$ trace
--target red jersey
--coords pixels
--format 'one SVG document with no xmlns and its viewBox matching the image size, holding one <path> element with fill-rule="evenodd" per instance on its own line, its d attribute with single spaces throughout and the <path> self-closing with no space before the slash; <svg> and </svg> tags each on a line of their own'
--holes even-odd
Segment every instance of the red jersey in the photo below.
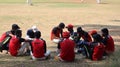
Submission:
<svg viewBox="0 0 120 67">
<path fill-rule="evenodd" d="M 13 36 L 10 41 L 9 46 L 9 51 L 12 56 L 17 56 L 18 52 L 19 48 L 20 50 L 21 45 L 20 40 L 15 36 Z"/>
<path fill-rule="evenodd" d="M 44 41 L 39 39 L 35 39 L 34 41 L 33 39 L 32 46 L 33 50 L 32 48 L 33 51 L 33 56 L 37 58 L 41 58 L 44 57 Z"/>
<path fill-rule="evenodd" d="M 57 37 L 60 38 L 61 31 L 58 27 L 54 27 L 52 31 L 51 32 L 51 40 L 52 40 Z"/>
<path fill-rule="evenodd" d="M 4 32 L 0 38 L 0 42 L 1 42 L 5 39 L 7 35 L 6 32 L 5 33 Z"/>
<path fill-rule="evenodd" d="M 112 37 L 110 36 L 108 36 L 107 41 L 106 45 L 105 43 L 106 47 L 105 45 L 105 50 L 110 52 L 114 52 L 115 48 L 114 47 L 114 41 Z"/>
<path fill-rule="evenodd" d="M 66 40 L 63 40 L 60 44 L 61 49 L 60 56 L 63 60 L 68 61 L 73 61 L 75 57 L 74 48 L 75 44 L 74 41 L 73 41 L 69 39 L 64 39 Z"/>
<path fill-rule="evenodd" d="M 94 59 L 94 61 L 102 59 L 103 54 L 105 50 L 105 48 L 103 44 L 101 43 L 97 43 L 97 46 L 96 44 L 93 50 L 92 59 L 93 61 Z"/>
<path fill-rule="evenodd" d="M 82 33 L 84 34 L 79 33 L 79 36 L 82 37 L 83 40 L 88 42 L 92 42 L 92 38 L 91 38 L 90 34 L 89 34 L 86 32 Z"/>
<path fill-rule="evenodd" d="M 82 35 L 84 36 L 81 36 L 85 41 L 92 42 L 91 36 L 89 34 L 86 36 Z"/>
</svg>

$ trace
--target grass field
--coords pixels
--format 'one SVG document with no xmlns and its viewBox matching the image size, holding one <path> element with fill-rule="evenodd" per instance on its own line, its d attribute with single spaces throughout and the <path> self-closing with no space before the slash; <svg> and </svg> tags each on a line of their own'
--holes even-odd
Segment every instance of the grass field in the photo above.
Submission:
<svg viewBox="0 0 120 67">
<path fill-rule="evenodd" d="M 16 23 L 20 26 L 23 31 L 23 37 L 25 37 L 26 30 L 33 26 L 35 24 L 42 33 L 42 36 L 47 42 L 48 49 L 52 51 L 52 58 L 48 60 L 42 61 L 32 61 L 30 58 L 30 56 L 20 57 L 12 57 L 9 55 L 2 53 L 0 55 L 0 67 L 57 67 L 55 66 L 64 67 L 79 67 L 77 66 L 86 67 L 101 67 L 99 66 L 108 67 L 118 67 L 120 66 L 119 62 L 120 62 L 119 56 L 120 57 L 120 33 L 120 9 L 120 0 L 108 0 L 102 1 L 102 4 L 96 4 L 96 1 L 94 0 L 86 0 L 83 2 L 82 3 L 77 0 L 34 0 L 33 2 L 33 6 L 31 6 L 27 5 L 25 0 L 0 0 L 0 35 L 6 31 L 11 29 L 11 25 L 14 23 Z M 58 25 L 60 22 L 64 22 L 66 25 L 70 23 L 76 26 L 74 28 L 76 31 L 76 27 L 80 26 L 83 27 L 84 30 L 89 31 L 95 29 L 100 33 L 100 29 L 105 27 L 109 28 L 110 32 L 111 35 L 113 36 L 115 43 L 116 50 L 115 53 L 106 59 L 101 61 L 95 62 L 88 60 L 84 59 L 80 54 L 76 55 L 76 59 L 75 62 L 58 62 L 53 60 L 53 58 L 56 54 L 55 52 L 56 48 L 56 44 L 52 43 L 50 40 L 50 32 L 53 27 Z"/>
</svg>

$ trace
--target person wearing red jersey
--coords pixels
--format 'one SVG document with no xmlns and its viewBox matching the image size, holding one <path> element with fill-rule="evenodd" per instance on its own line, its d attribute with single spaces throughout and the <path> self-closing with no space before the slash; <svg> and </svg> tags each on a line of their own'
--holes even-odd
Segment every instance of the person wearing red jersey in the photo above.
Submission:
<svg viewBox="0 0 120 67">
<path fill-rule="evenodd" d="M 71 37 L 74 33 L 73 27 L 74 27 L 72 24 L 68 24 L 66 27 L 70 34 Z"/>
<path fill-rule="evenodd" d="M 113 38 L 109 35 L 109 32 L 107 28 L 105 28 L 101 29 L 101 30 L 103 38 L 103 42 L 105 46 L 105 51 L 107 55 L 108 53 L 108 55 L 114 52 L 115 51 L 114 42 Z"/>
<path fill-rule="evenodd" d="M 1 35 L 0 40 L 0 50 L 2 53 L 2 50 L 8 50 L 10 48 L 8 46 L 10 45 L 8 44 L 11 38 L 15 33 L 16 29 L 17 30 L 21 28 L 16 24 L 14 24 L 13 23 L 12 28 L 11 30 L 6 32 Z"/>
<path fill-rule="evenodd" d="M 89 33 L 85 31 L 80 27 L 78 27 L 77 30 L 77 32 L 82 39 L 87 42 L 92 42 L 92 40 L 89 34 L 87 34 Z"/>
<path fill-rule="evenodd" d="M 89 31 L 89 35 L 90 35 L 92 39 L 93 37 L 93 35 L 97 34 L 97 31 L 96 30 L 93 30 Z"/>
<path fill-rule="evenodd" d="M 93 37 L 94 41 L 92 42 L 90 46 L 92 46 L 93 50 L 92 48 L 92 58 L 90 58 L 94 61 L 100 60 L 104 57 L 103 56 L 105 49 L 105 47 L 103 43 L 102 42 L 102 37 L 98 34 L 97 34 L 93 35 Z"/>
<path fill-rule="evenodd" d="M 45 40 L 41 39 L 40 40 L 41 34 L 41 32 L 40 31 L 36 31 L 35 34 L 35 39 L 32 41 L 31 54 L 33 60 L 40 60 L 48 58 L 50 55 L 50 51 L 46 51 L 46 44 Z"/>
<path fill-rule="evenodd" d="M 105 52 L 105 47 L 103 43 L 102 42 L 103 39 L 102 38 L 99 34 L 95 34 L 91 37 L 93 37 L 93 42 L 83 42 L 83 45 L 82 43 L 86 57 L 87 58 L 92 59 L 90 60 L 96 61 L 101 60 L 103 58 L 104 50 Z"/>
<path fill-rule="evenodd" d="M 55 43 L 59 43 L 59 42 L 62 37 L 62 33 L 65 26 L 65 24 L 61 22 L 58 26 L 53 28 L 51 32 L 51 40 Z"/>
<path fill-rule="evenodd" d="M 75 57 L 74 49 L 75 45 L 75 42 L 70 39 L 69 40 L 70 33 L 68 32 L 63 32 L 62 36 L 63 34 L 63 39 L 59 44 L 60 48 L 59 46 L 60 52 L 60 54 L 59 55 L 54 58 L 56 59 L 57 58 L 62 61 L 74 61 Z"/>
<path fill-rule="evenodd" d="M 22 33 L 22 31 L 20 30 L 16 30 L 15 33 L 14 37 L 13 35 L 12 37 L 9 44 L 9 49 L 10 55 L 15 56 L 23 55 L 24 52 L 21 52 L 21 47 L 22 49 L 21 42 L 24 42 L 26 40 L 22 38 L 21 39 Z"/>
<path fill-rule="evenodd" d="M 92 42 L 92 38 L 91 37 L 88 33 L 89 32 L 84 31 L 81 27 L 78 27 L 77 30 L 77 35 L 78 35 L 76 39 L 76 46 L 77 48 L 75 52 L 78 53 L 82 53 L 80 52 L 84 51 L 83 44 L 87 42 Z M 82 39 L 81 40 L 81 38 L 82 38 Z"/>
<path fill-rule="evenodd" d="M 75 34 L 73 27 L 75 27 L 71 24 L 68 24 L 66 27 L 68 31 L 70 34 L 70 35 L 69 39 L 74 40 L 74 32 Z"/>
</svg>

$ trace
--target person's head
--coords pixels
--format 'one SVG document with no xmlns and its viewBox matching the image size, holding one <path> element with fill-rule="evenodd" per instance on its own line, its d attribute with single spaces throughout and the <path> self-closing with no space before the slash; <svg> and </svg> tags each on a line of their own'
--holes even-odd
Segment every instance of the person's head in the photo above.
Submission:
<svg viewBox="0 0 120 67">
<path fill-rule="evenodd" d="M 93 37 L 94 42 L 101 42 L 103 38 L 99 35 L 101 34 L 94 34 Z"/>
<path fill-rule="evenodd" d="M 65 25 L 62 21 L 58 26 L 60 29 L 64 29 Z"/>
<path fill-rule="evenodd" d="M 41 36 L 41 32 L 40 31 L 36 31 L 35 34 L 35 38 L 39 39 Z"/>
<path fill-rule="evenodd" d="M 21 30 L 17 30 L 16 29 L 15 34 L 17 37 L 21 37 L 22 35 L 22 31 Z"/>
<path fill-rule="evenodd" d="M 70 37 L 70 33 L 66 31 L 62 33 L 63 38 L 69 38 Z"/>
<path fill-rule="evenodd" d="M 32 28 L 33 32 L 39 31 L 38 30 L 36 26 L 32 26 Z"/>
<path fill-rule="evenodd" d="M 77 33 L 79 33 L 83 34 L 84 33 L 81 27 L 78 27 L 77 29 Z"/>
<path fill-rule="evenodd" d="M 18 29 L 20 29 L 20 27 L 16 24 L 12 24 L 12 30 L 14 31 Z"/>
<path fill-rule="evenodd" d="M 67 26 L 66 27 L 68 31 L 73 31 L 73 26 L 74 25 L 70 24 Z"/>
<path fill-rule="evenodd" d="M 32 31 L 31 29 L 27 31 L 27 34 L 30 38 L 34 38 L 34 34 L 33 29 Z"/>
<path fill-rule="evenodd" d="M 98 33 L 97 32 L 96 30 L 93 30 L 88 33 L 92 36 Z"/>
<path fill-rule="evenodd" d="M 102 36 L 106 36 L 109 35 L 109 32 L 107 28 L 103 28 L 102 30 L 101 28 Z"/>
</svg>

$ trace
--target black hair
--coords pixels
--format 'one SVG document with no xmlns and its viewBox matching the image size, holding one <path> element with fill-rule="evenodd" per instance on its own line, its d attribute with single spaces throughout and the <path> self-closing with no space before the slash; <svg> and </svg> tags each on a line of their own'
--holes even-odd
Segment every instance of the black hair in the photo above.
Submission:
<svg viewBox="0 0 120 67">
<path fill-rule="evenodd" d="M 99 35 L 101 34 L 94 34 L 93 37 L 94 41 L 98 42 L 102 42 L 103 38 Z"/>
<path fill-rule="evenodd" d="M 12 24 L 12 30 L 16 30 L 21 28 L 16 24 Z"/>
<path fill-rule="evenodd" d="M 64 28 L 65 26 L 65 25 L 62 21 L 59 25 L 60 28 Z"/>
<path fill-rule="evenodd" d="M 106 35 L 109 35 L 109 32 L 107 28 L 104 28 L 100 30 Z"/>
<path fill-rule="evenodd" d="M 77 30 L 77 32 L 82 32 L 83 31 L 81 27 L 78 27 Z"/>
<path fill-rule="evenodd" d="M 34 33 L 32 29 L 31 29 L 27 31 L 27 35 L 31 38 L 34 38 Z"/>
<path fill-rule="evenodd" d="M 36 31 L 35 34 L 35 38 L 39 39 L 41 36 L 41 32 L 40 31 Z"/>
<path fill-rule="evenodd" d="M 15 34 L 17 37 L 21 37 L 22 35 L 22 31 L 21 30 L 17 30 L 16 29 Z"/>
</svg>

